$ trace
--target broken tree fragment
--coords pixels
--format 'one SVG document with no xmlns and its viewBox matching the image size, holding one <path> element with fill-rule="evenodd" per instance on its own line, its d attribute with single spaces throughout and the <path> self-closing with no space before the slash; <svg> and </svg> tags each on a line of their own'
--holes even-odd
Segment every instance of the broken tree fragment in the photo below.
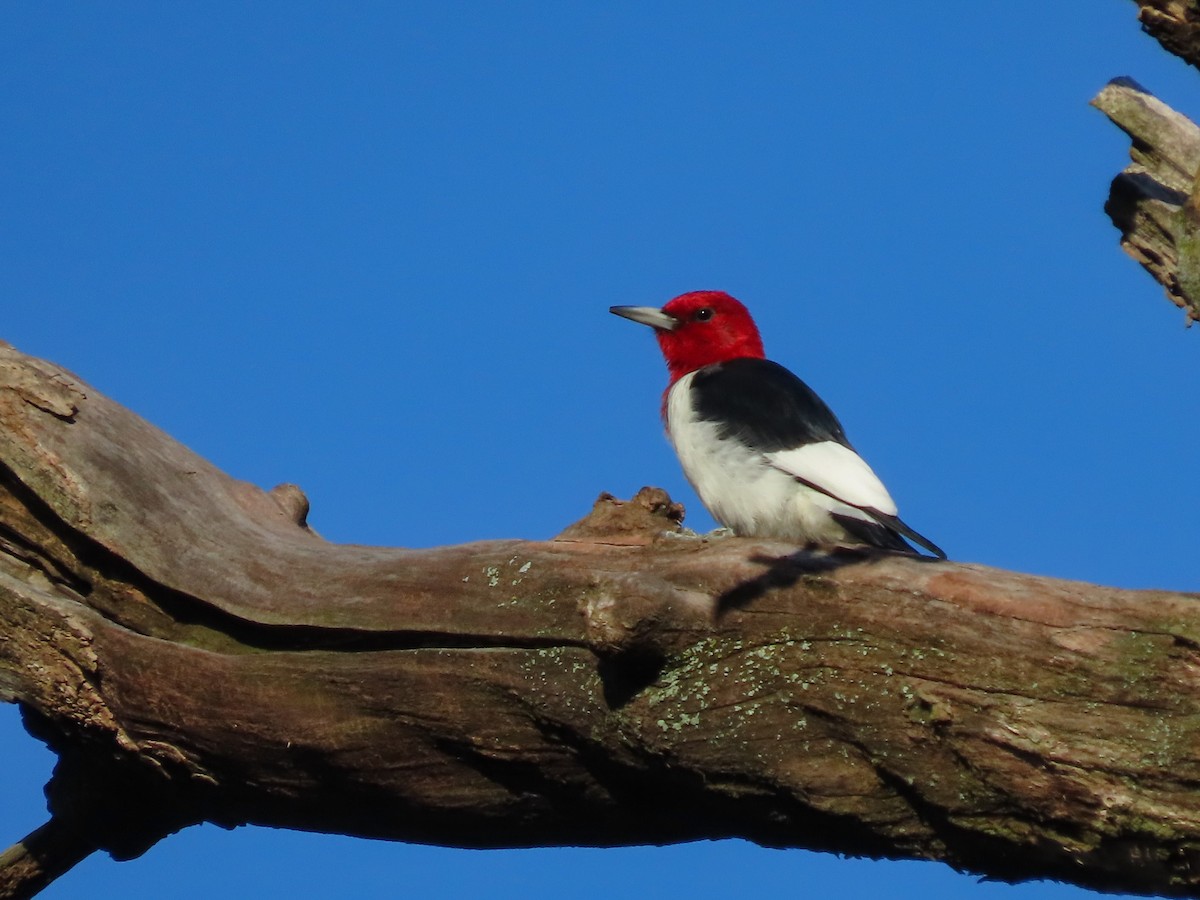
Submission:
<svg viewBox="0 0 1200 900">
<path fill-rule="evenodd" d="M 1105 210 L 1122 234 L 1121 246 L 1164 287 L 1169 298 L 1186 312 L 1189 322 L 1200 320 L 1200 199 L 1197 195 L 1196 173 L 1200 166 L 1200 127 L 1167 106 L 1131 79 L 1115 78 L 1091 102 L 1132 138 L 1131 163 L 1113 180 Z"/>
<path fill-rule="evenodd" d="M 260 824 L 467 847 L 636 844 L 737 836 L 767 844 L 888 857 L 934 859 L 999 879 L 1055 878 L 1106 889 L 1198 895 L 1200 844 L 1200 610 L 1192 596 L 1115 590 L 904 556 L 822 551 L 751 539 L 660 538 L 678 527 L 678 507 L 653 490 L 627 505 L 607 499 L 564 540 L 486 542 L 418 551 L 330 544 L 303 527 L 305 504 L 293 489 L 273 494 L 234 480 L 66 372 L 5 347 L 0 364 L 0 698 L 21 703 L 29 725 L 61 758 L 48 790 L 52 832 L 73 836 L 37 876 L 44 880 L 94 846 L 126 859 L 190 823 Z M 27 854 L 15 847 L 0 863 L 0 897 L 36 888 Z"/>
<path fill-rule="evenodd" d="M 1200 8 L 1194 0 L 1137 0 L 1139 11 L 1138 17 L 1145 31 L 1157 39 L 1163 48 L 1194 66 L 1200 69 Z"/>
</svg>

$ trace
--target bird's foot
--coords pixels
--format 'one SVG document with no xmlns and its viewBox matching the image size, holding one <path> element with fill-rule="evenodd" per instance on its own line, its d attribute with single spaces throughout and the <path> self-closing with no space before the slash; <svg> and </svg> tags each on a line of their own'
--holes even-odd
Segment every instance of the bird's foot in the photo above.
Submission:
<svg viewBox="0 0 1200 900">
<path fill-rule="evenodd" d="M 685 527 L 681 527 L 676 531 L 668 531 L 660 533 L 662 537 L 671 539 L 694 540 L 716 540 L 736 536 L 730 528 L 720 527 L 702 534 Z"/>
<path fill-rule="evenodd" d="M 704 536 L 689 528 L 681 526 L 676 530 L 660 532 L 660 537 L 665 539 L 680 540 L 691 540 L 702 539 Z"/>
</svg>

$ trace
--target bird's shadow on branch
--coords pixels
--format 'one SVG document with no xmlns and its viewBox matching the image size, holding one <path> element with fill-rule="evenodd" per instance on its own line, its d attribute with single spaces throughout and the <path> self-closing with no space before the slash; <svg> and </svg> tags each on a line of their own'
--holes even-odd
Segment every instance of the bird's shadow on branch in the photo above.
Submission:
<svg viewBox="0 0 1200 900">
<path fill-rule="evenodd" d="M 720 594 L 715 600 L 715 617 L 718 621 L 729 612 L 744 608 L 774 590 L 790 588 L 803 578 L 828 573 L 849 565 L 867 564 L 901 557 L 910 560 L 932 563 L 941 562 L 936 558 L 915 553 L 904 553 L 867 547 L 840 547 L 828 548 L 809 546 L 783 556 L 754 555 L 750 561 L 767 567 L 763 573 L 740 583 Z"/>
</svg>

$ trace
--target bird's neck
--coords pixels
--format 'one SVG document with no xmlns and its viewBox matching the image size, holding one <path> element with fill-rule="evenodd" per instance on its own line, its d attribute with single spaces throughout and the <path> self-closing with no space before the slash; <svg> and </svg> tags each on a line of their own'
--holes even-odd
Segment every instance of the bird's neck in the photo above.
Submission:
<svg viewBox="0 0 1200 900">
<path fill-rule="evenodd" d="M 748 346 L 745 352 L 710 354 L 697 353 L 693 357 L 680 359 L 676 358 L 667 360 L 669 375 L 668 390 L 683 377 L 701 369 L 735 359 L 746 358 L 761 359 L 765 358 L 762 348 L 761 341 L 755 346 Z"/>
<path fill-rule="evenodd" d="M 740 358 L 764 358 L 764 347 L 756 329 L 748 329 L 737 332 L 726 331 L 713 340 L 711 335 L 701 336 L 691 332 L 659 332 L 657 336 L 668 368 L 672 385 L 687 374 L 708 366 Z"/>
</svg>

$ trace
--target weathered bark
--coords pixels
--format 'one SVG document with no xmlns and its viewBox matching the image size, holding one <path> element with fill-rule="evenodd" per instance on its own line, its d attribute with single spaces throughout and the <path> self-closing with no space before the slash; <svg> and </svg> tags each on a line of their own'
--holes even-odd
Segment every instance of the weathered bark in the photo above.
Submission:
<svg viewBox="0 0 1200 900">
<path fill-rule="evenodd" d="M 1123 591 L 902 556 L 810 549 L 751 539 L 704 540 L 678 533 L 679 509 L 654 490 L 625 505 L 603 497 L 593 515 L 553 542 L 497 541 L 419 551 L 330 544 L 305 528 L 303 500 L 295 488 L 268 493 L 227 476 L 69 374 L 5 347 L 0 361 L 0 698 L 21 702 L 28 726 L 60 755 L 48 793 L 58 849 L 32 868 L 43 882 L 94 845 L 124 859 L 191 822 L 254 823 L 460 846 L 613 845 L 738 835 L 766 844 L 879 856 L 929 858 L 1002 879 L 1049 877 L 1110 889 L 1200 896 L 1200 603 L 1187 595 Z M 30 855 L 15 847 L 0 864 L 0 896 L 19 896 L 39 882 L 21 880 Z"/>
<path fill-rule="evenodd" d="M 1200 209 L 1195 176 L 1200 165 L 1200 128 L 1125 77 L 1112 80 L 1091 102 L 1132 138 L 1131 164 L 1113 180 L 1105 210 L 1122 234 L 1121 246 L 1164 286 L 1169 298 L 1186 311 L 1189 321 L 1200 320 Z"/>
<path fill-rule="evenodd" d="M 1185 311 L 1188 324 L 1200 320 L 1200 194 L 1197 190 L 1197 172 L 1200 167 L 1200 128 L 1128 78 L 1116 78 L 1091 102 L 1132 138 L 1131 163 L 1113 180 L 1105 210 L 1122 235 L 1121 246 L 1165 288 L 1168 297 Z M 1165 50 L 1200 68 L 1200 5 L 1194 0 L 1137 0 L 1142 28 L 1157 39 Z"/>
<path fill-rule="evenodd" d="M 52 881 L 99 848 L 93 834 L 78 830 L 72 822 L 60 817 L 51 820 L 0 855 L 0 897 L 26 897 L 33 896 Z"/>
<path fill-rule="evenodd" d="M 1139 8 L 1139 20 L 1147 33 L 1155 37 L 1167 51 L 1200 68 L 1200 8 L 1194 0 L 1137 0 Z"/>
</svg>

